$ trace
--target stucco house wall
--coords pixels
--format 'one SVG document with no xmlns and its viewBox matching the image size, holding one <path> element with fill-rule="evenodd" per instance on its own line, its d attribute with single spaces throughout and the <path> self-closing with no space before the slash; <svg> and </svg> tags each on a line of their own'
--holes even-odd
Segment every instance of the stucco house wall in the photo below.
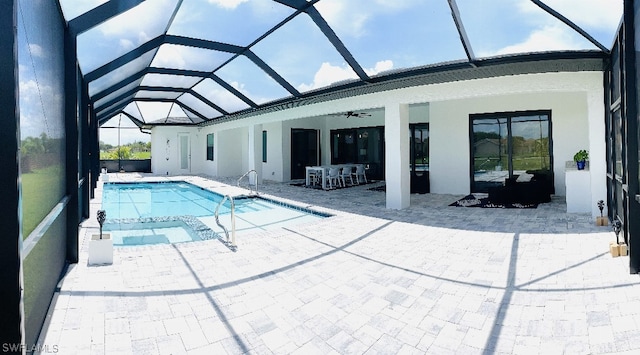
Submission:
<svg viewBox="0 0 640 355">
<path fill-rule="evenodd" d="M 565 164 L 578 149 L 590 150 L 591 195 L 595 202 L 606 197 L 606 176 L 604 128 L 603 72 L 574 72 L 570 73 L 549 73 L 517 75 L 410 87 L 307 105 L 198 128 L 191 129 L 193 149 L 192 172 L 223 176 L 241 175 L 250 166 L 260 166 L 261 178 L 279 181 L 288 181 L 291 173 L 291 128 L 319 129 L 323 164 L 330 164 L 330 131 L 339 128 L 378 126 L 398 122 L 407 122 L 393 129 L 394 142 L 402 142 L 409 135 L 408 123 L 430 122 L 430 172 L 432 193 L 465 194 L 470 192 L 469 114 L 537 110 L 551 110 L 555 186 L 557 195 L 565 195 Z M 175 145 L 166 146 L 166 140 L 176 139 L 175 128 L 153 128 L 152 139 L 152 168 L 154 172 L 176 172 L 178 154 Z M 249 164 L 249 127 L 268 131 L 268 163 L 260 162 Z M 203 154 L 206 144 L 206 133 L 215 133 L 215 162 L 207 162 Z M 401 170 L 387 175 L 387 185 L 404 185 L 410 172 Z M 385 148 L 390 156 L 408 156 L 408 145 L 401 147 L 387 144 Z M 348 111 L 366 111 L 372 116 L 361 119 L 348 119 L 334 114 Z M 406 206 L 409 190 L 402 189 L 400 199 L 405 202 L 394 202 L 387 205 Z M 251 155 L 252 160 L 262 159 L 257 148 Z M 256 135 L 253 144 L 262 146 L 262 139 Z"/>
</svg>

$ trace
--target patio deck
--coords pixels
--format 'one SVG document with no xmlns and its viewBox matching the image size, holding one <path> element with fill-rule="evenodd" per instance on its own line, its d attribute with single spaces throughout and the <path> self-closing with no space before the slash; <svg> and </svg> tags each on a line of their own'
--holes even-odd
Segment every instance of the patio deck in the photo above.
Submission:
<svg viewBox="0 0 640 355">
<path fill-rule="evenodd" d="M 96 231 L 95 217 L 83 224 L 80 262 L 70 268 L 54 298 L 39 344 L 57 345 L 62 354 L 232 354 L 245 353 L 268 354 L 427 353 L 502 354 L 640 352 L 640 277 L 629 274 L 628 257 L 612 258 L 608 252 L 609 241 L 616 239 L 610 227 L 596 227 L 591 215 L 567 214 L 563 197 L 533 209 L 484 209 L 447 206 L 461 196 L 428 194 L 411 196 L 411 207 L 403 210 L 385 210 L 385 194 L 368 190 L 368 185 L 333 191 L 322 191 L 266 181 L 259 189 L 264 194 L 333 212 L 336 216 L 313 223 L 238 238 L 238 252 L 232 252 L 216 240 L 180 244 L 117 248 L 112 266 L 87 267 L 88 237 Z M 151 175 L 113 174 L 112 179 L 137 180 Z M 228 178 L 209 183 L 235 185 L 236 179 Z M 92 202 L 91 217 L 99 205 Z"/>
</svg>

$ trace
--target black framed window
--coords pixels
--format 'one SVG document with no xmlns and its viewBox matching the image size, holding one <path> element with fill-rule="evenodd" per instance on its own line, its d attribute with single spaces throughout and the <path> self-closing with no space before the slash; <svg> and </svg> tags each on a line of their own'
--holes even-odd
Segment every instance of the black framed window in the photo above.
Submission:
<svg viewBox="0 0 640 355">
<path fill-rule="evenodd" d="M 615 175 L 620 181 L 624 182 L 623 165 L 623 120 L 622 116 L 621 111 L 616 111 L 614 114 L 614 130 L 613 134 L 614 144 L 614 159 L 615 163 L 614 170 Z"/>
<path fill-rule="evenodd" d="M 211 134 L 207 134 L 207 145 L 206 149 L 207 149 L 206 153 L 207 155 L 206 159 L 210 161 L 214 161 L 214 133 L 209 133 Z"/>
<path fill-rule="evenodd" d="M 429 167 L 429 123 L 409 124 L 410 152 L 410 165 L 411 176 L 410 181 L 411 185 L 410 189 L 411 193 L 426 193 L 430 192 Z"/>
<path fill-rule="evenodd" d="M 265 130 L 263 131 L 262 132 L 262 162 L 267 162 L 267 131 Z"/>
<path fill-rule="evenodd" d="M 551 111 L 533 111 L 497 113 L 470 115 L 471 192 L 487 192 L 491 187 L 503 185 L 507 179 L 511 179 L 523 173 L 535 174 L 536 179 L 543 179 L 548 183 L 549 192 L 553 193 L 553 185 L 551 129 Z"/>
</svg>

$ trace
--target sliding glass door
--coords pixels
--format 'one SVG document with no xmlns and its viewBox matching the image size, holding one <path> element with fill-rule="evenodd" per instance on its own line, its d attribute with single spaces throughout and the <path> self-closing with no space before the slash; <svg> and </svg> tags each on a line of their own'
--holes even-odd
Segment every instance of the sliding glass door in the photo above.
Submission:
<svg viewBox="0 0 640 355">
<path fill-rule="evenodd" d="M 506 180 L 524 173 L 534 174 L 537 179 L 544 179 L 547 183 L 549 192 L 553 194 L 553 184 L 551 146 L 551 124 L 549 111 L 524 112 L 472 115 L 470 120 L 471 130 L 471 192 L 487 192 L 489 188 L 502 185 Z"/>
<path fill-rule="evenodd" d="M 331 164 L 359 163 L 365 165 L 367 178 L 378 180 L 384 179 L 384 131 L 383 127 L 362 127 L 358 128 L 354 128 L 335 130 L 331 130 Z"/>
<path fill-rule="evenodd" d="M 472 119 L 472 169 L 473 173 L 471 191 L 474 192 L 487 192 L 490 187 L 502 185 L 509 176 L 510 164 L 508 157 L 508 126 L 506 117 L 478 118 Z"/>
</svg>

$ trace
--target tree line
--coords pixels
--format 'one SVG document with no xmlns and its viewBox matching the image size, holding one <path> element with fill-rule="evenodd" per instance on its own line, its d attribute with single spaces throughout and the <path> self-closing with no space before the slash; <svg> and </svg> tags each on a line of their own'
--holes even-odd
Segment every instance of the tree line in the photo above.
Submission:
<svg viewBox="0 0 640 355">
<path fill-rule="evenodd" d="M 120 159 L 124 160 L 131 159 L 147 159 L 150 157 L 151 147 L 151 142 L 146 142 L 139 141 L 118 146 L 114 146 L 110 144 L 101 141 L 99 142 L 100 156 L 100 160 L 116 160 Z"/>
</svg>

